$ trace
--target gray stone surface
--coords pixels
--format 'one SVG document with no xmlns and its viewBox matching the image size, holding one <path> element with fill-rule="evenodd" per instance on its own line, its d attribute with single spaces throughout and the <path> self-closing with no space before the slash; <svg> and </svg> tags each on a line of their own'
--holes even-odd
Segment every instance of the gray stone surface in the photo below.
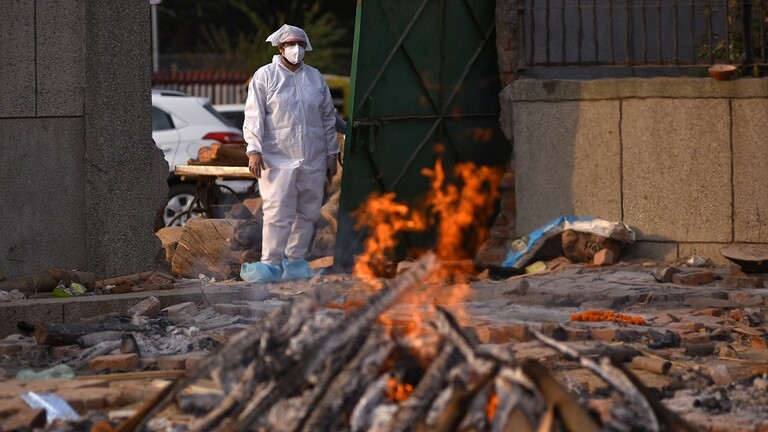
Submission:
<svg viewBox="0 0 768 432">
<path fill-rule="evenodd" d="M 713 98 L 749 98 L 768 97 L 768 81 L 757 78 L 746 78 L 729 81 L 719 81 L 709 78 L 646 78 L 642 79 L 632 78 L 588 80 L 551 80 L 521 79 L 515 82 L 512 88 L 512 99 L 526 101 L 596 100 L 636 98 L 667 98 L 690 99 Z"/>
<path fill-rule="evenodd" d="M 637 260 L 648 259 L 663 262 L 671 262 L 677 259 L 679 255 L 678 251 L 680 246 L 675 242 L 658 242 L 638 241 L 630 245 L 627 245 L 622 251 L 621 256 L 621 260 Z"/>
<path fill-rule="evenodd" d="M 573 102 L 553 103 L 516 103 L 513 114 L 515 174 L 516 178 L 517 228 L 518 233 L 526 233 L 561 215 L 596 216 L 609 220 L 621 220 L 621 154 L 619 128 L 619 101 L 593 101 L 582 103 Z"/>
<path fill-rule="evenodd" d="M 679 256 L 682 258 L 689 258 L 695 256 L 707 258 L 715 265 L 728 265 L 729 261 L 723 257 L 720 250 L 729 244 L 705 243 L 681 243 L 679 246 Z"/>
<path fill-rule="evenodd" d="M 153 231 L 153 222 L 167 195 L 167 166 L 162 153 L 151 140 L 150 95 L 151 58 L 148 2 L 129 2 L 116 7 L 112 0 L 93 0 L 87 2 L 85 25 L 87 46 L 86 73 L 86 139 L 87 167 L 86 178 L 88 257 L 94 271 L 106 276 L 144 271 L 153 266 L 155 257 L 161 246 Z"/>
<path fill-rule="evenodd" d="M 738 242 L 768 242 L 768 168 L 768 147 L 766 141 L 768 134 L 768 99 L 745 99 L 732 101 L 733 121 L 733 138 L 734 240 Z"/>
<path fill-rule="evenodd" d="M 88 264 L 84 246 L 86 242 L 86 227 L 82 214 L 86 204 L 83 192 L 84 186 L 84 147 L 82 141 L 84 126 L 82 118 L 32 118 L 28 119 L 0 119 L 0 159 L 4 167 L 0 170 L 0 200 L 4 222 L 0 226 L 0 273 L 10 276 L 43 271 L 50 266 L 61 266 L 69 268 L 83 268 Z"/>
<path fill-rule="evenodd" d="M 732 240 L 731 211 L 732 213 L 730 129 L 727 119 L 730 114 L 729 102 L 725 100 L 643 99 L 630 99 L 622 102 L 623 177 L 624 221 L 633 227 L 638 227 L 638 239 L 657 240 L 675 240 L 687 242 L 728 242 Z"/>
<path fill-rule="evenodd" d="M 35 81 L 36 77 L 35 54 L 35 1 L 12 0 L 3 2 L 0 13 L 0 51 L 3 55 L 3 60 L 0 64 L 0 117 L 27 117 L 34 116 L 36 112 L 35 101 Z M 0 141 L 0 147 L 6 145 L 5 141 Z"/>
<path fill-rule="evenodd" d="M 37 82 L 37 113 L 41 116 L 80 116 L 84 115 L 85 82 L 85 0 L 50 0 L 46 1 L 37 1 L 36 36 Z"/>
</svg>

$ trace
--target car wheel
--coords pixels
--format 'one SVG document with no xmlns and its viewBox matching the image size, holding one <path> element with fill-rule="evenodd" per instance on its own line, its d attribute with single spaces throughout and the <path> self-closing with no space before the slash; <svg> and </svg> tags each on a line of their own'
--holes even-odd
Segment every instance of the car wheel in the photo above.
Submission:
<svg viewBox="0 0 768 432">
<path fill-rule="evenodd" d="M 181 183 L 172 185 L 169 188 L 168 199 L 156 223 L 160 228 L 170 226 L 183 226 L 189 218 L 202 214 L 197 205 L 193 208 L 196 194 L 197 191 L 195 185 L 189 184 Z"/>
</svg>

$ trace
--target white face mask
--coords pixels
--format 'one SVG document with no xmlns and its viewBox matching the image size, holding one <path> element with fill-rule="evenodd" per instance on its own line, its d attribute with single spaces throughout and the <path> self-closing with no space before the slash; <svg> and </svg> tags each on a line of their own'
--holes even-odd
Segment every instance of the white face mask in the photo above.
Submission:
<svg viewBox="0 0 768 432">
<path fill-rule="evenodd" d="M 286 60 L 295 65 L 299 64 L 304 58 L 305 49 L 298 44 L 287 46 L 284 49 L 284 53 L 283 55 Z"/>
</svg>

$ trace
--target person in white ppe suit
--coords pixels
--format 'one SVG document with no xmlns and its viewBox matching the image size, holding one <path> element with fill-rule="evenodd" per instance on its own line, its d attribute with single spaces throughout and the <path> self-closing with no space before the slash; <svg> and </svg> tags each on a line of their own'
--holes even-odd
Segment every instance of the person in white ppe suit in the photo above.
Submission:
<svg viewBox="0 0 768 432">
<path fill-rule="evenodd" d="M 246 152 L 249 158 L 249 171 L 257 178 L 263 202 L 264 221 L 261 262 L 244 263 L 241 268 L 241 277 L 248 282 L 273 282 L 281 280 L 308 279 L 313 275 L 306 260 L 316 221 L 320 216 L 326 176 L 334 176 L 337 168 L 336 159 L 340 150 L 335 130 L 336 117 L 329 88 L 320 72 L 303 62 L 305 52 L 313 50 L 305 31 L 292 25 L 284 25 L 265 40 L 278 48 L 280 54 L 274 56 L 271 63 L 260 68 L 255 72 L 248 89 L 243 130 L 247 145 Z"/>
</svg>

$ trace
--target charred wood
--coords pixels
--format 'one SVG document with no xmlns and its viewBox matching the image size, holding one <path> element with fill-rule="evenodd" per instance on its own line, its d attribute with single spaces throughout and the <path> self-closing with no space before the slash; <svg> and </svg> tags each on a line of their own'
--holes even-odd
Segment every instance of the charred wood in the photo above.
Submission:
<svg viewBox="0 0 768 432">
<path fill-rule="evenodd" d="M 575 398 L 562 387 L 539 362 L 532 360 L 527 360 L 521 365 L 523 372 L 535 382 L 544 399 L 548 406 L 554 407 L 560 415 L 560 419 L 568 431 L 573 432 L 598 432 L 602 429 L 577 402 Z"/>
<path fill-rule="evenodd" d="M 47 323 L 38 325 L 35 329 L 35 340 L 40 345 L 60 346 L 77 344 L 80 338 L 96 333 L 107 332 L 115 332 L 120 333 L 128 331 L 138 331 L 141 329 L 130 323 L 126 323 L 118 321 L 103 321 L 98 323 Z M 91 346 L 99 341 L 95 342 L 85 346 Z"/>
<path fill-rule="evenodd" d="M 354 401 L 358 399 L 368 385 L 373 382 L 378 374 L 383 363 L 390 353 L 393 347 L 392 340 L 385 336 L 382 330 L 373 332 L 368 338 L 364 346 L 351 362 L 331 385 L 302 429 L 308 432 L 319 430 L 335 430 L 338 421 L 342 418 L 342 414 L 348 417 L 350 413 L 346 412 Z"/>
</svg>

